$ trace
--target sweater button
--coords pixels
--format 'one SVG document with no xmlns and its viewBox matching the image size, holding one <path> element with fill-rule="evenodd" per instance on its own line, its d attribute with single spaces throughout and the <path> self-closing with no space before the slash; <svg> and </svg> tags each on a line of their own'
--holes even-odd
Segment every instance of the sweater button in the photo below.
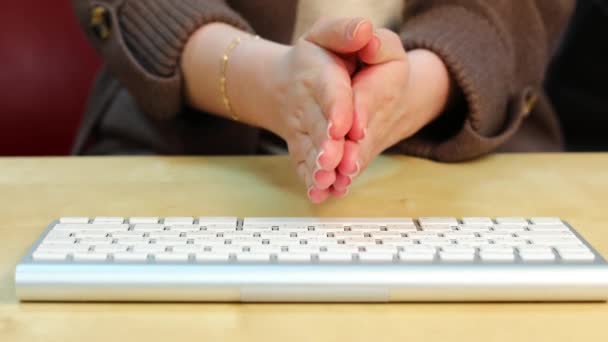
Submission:
<svg viewBox="0 0 608 342">
<path fill-rule="evenodd" d="M 110 35 L 111 31 L 110 26 L 111 26 L 111 22 L 109 13 L 107 9 L 101 6 L 96 6 L 91 9 L 90 24 L 91 29 L 98 38 L 102 40 L 106 40 Z"/>
</svg>

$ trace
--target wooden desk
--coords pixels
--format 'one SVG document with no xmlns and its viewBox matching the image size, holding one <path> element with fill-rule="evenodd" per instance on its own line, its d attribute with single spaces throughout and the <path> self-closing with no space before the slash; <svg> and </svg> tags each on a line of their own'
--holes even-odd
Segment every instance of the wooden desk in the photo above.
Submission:
<svg viewBox="0 0 608 342">
<path fill-rule="evenodd" d="M 14 266 L 29 245 L 53 218 L 65 215 L 155 215 L 322 216 L 527 215 L 560 216 L 570 221 L 603 255 L 608 255 L 608 154 L 533 154 L 529 155 L 498 155 L 468 164 L 441 164 L 405 157 L 382 157 L 357 181 L 348 198 L 318 206 L 309 204 L 287 158 L 46 158 L 0 159 L 0 337 L 0 341 L 138 341 L 183 341 L 319 341 L 324 340 L 363 341 L 406 340 L 417 341 L 608 341 L 608 304 L 323 304 L 94 304 L 18 303 L 14 295 Z"/>
</svg>

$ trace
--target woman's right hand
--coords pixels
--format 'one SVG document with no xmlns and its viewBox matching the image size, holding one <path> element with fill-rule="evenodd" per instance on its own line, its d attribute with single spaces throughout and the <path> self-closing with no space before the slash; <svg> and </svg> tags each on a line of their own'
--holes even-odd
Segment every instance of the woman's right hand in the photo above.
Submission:
<svg viewBox="0 0 608 342">
<path fill-rule="evenodd" d="M 293 46 L 278 58 L 273 75 L 276 96 L 272 110 L 277 120 L 272 130 L 286 141 L 298 174 L 305 182 L 310 200 L 316 203 L 323 202 L 330 194 L 329 189 L 336 179 L 335 169 L 340 163 L 344 149 L 345 138 L 352 126 L 353 114 L 353 96 L 351 82 L 351 76 L 355 68 L 355 59 L 348 57 L 367 45 L 373 36 L 373 28 L 370 21 L 361 18 L 349 19 L 322 19 L 315 24 L 312 29 Z"/>
<path fill-rule="evenodd" d="M 370 21 L 360 18 L 325 19 L 320 20 L 292 47 L 261 39 L 255 40 L 247 33 L 223 23 L 213 23 L 205 25 L 193 34 L 186 45 L 181 63 L 185 84 L 185 96 L 190 106 L 202 111 L 233 119 L 237 117 L 239 121 L 269 130 L 280 136 L 287 142 L 290 155 L 296 166 L 297 172 L 306 184 L 310 199 L 317 204 L 323 201 L 330 195 L 329 189 L 336 179 L 335 169 L 342 158 L 345 137 L 351 128 L 353 117 L 353 99 L 351 76 L 356 64 L 356 52 L 368 44 L 373 37 L 373 29 Z M 217 64 L 225 58 L 229 58 L 226 74 L 222 74 Z M 226 76 L 227 92 L 222 94 L 217 81 Z M 228 52 L 227 47 L 238 38 L 242 42 Z M 224 104 L 227 99 L 231 108 Z"/>
</svg>

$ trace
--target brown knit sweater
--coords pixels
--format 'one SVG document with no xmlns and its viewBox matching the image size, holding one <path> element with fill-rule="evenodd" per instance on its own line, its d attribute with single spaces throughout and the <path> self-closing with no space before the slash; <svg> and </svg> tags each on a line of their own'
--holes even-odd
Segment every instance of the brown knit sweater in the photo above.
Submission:
<svg viewBox="0 0 608 342">
<path fill-rule="evenodd" d="M 298 0 L 73 0 L 76 12 L 92 43 L 104 58 L 105 64 L 96 82 L 74 150 L 76 154 L 141 153 L 184 154 L 252 154 L 260 151 L 260 130 L 193 110 L 184 104 L 180 57 L 186 41 L 196 29 L 209 22 L 220 21 L 287 45 L 293 36 Z M 545 70 L 573 8 L 574 0 L 406 0 L 402 23 L 392 29 L 400 33 L 405 49 L 425 48 L 433 51 L 443 59 L 462 95 L 461 101 L 416 135 L 397 144 L 392 151 L 445 161 L 467 160 L 493 151 L 552 151 L 561 149 L 562 144 L 559 123 L 543 91 L 543 79 Z"/>
</svg>

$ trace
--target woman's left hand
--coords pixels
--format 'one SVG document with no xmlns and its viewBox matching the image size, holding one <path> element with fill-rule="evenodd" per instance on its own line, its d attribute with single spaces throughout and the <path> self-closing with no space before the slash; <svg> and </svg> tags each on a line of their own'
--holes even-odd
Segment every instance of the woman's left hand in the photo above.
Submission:
<svg viewBox="0 0 608 342">
<path fill-rule="evenodd" d="M 367 64 L 353 77 L 353 86 L 355 117 L 345 145 L 343 158 L 337 169 L 337 177 L 332 189 L 333 195 L 340 196 L 345 194 L 354 177 L 364 170 L 372 160 L 386 149 L 411 136 L 439 116 L 447 104 L 450 91 L 450 80 L 447 69 L 439 57 L 429 50 L 413 50 L 408 53 L 404 50 L 400 37 L 395 33 L 386 29 L 379 29 L 376 33 L 376 37 L 363 49 L 359 53 L 360 60 Z"/>
</svg>

